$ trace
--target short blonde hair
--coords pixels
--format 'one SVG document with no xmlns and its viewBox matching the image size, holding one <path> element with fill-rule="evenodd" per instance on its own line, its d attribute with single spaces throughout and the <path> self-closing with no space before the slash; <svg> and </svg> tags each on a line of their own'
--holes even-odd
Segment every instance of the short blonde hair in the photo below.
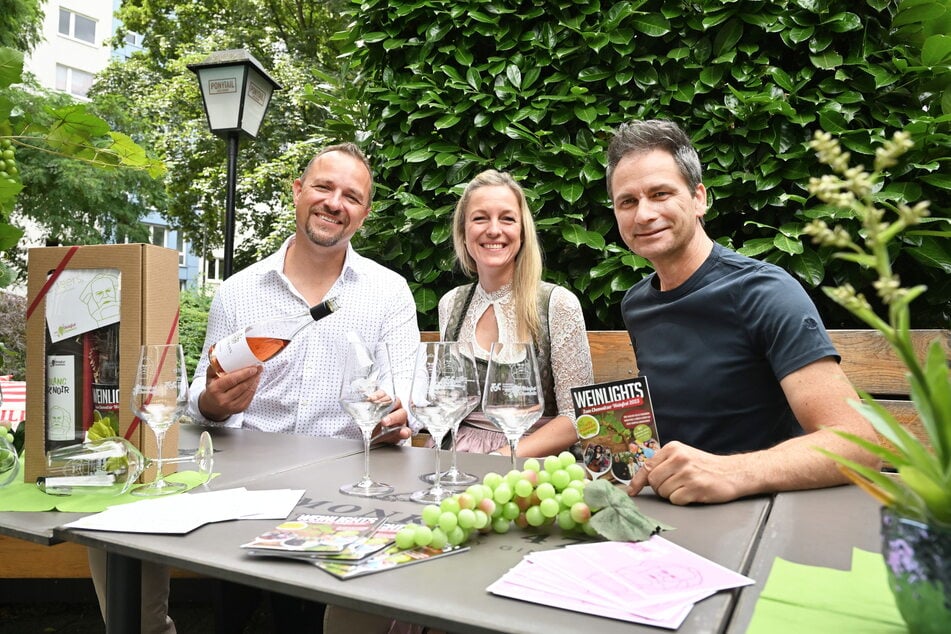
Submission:
<svg viewBox="0 0 951 634">
<path fill-rule="evenodd" d="M 537 303 L 537 296 L 543 269 L 542 255 L 534 222 L 523 189 L 508 173 L 490 169 L 477 174 L 467 185 L 455 208 L 452 224 L 453 240 L 456 257 L 463 272 L 470 278 L 477 275 L 476 263 L 466 248 L 465 237 L 466 212 L 473 192 L 480 187 L 491 186 L 506 186 L 515 194 L 519 206 L 521 229 L 521 248 L 516 257 L 512 284 L 516 313 L 516 330 L 520 338 L 529 341 L 536 338 L 540 329 L 540 321 Z"/>
</svg>

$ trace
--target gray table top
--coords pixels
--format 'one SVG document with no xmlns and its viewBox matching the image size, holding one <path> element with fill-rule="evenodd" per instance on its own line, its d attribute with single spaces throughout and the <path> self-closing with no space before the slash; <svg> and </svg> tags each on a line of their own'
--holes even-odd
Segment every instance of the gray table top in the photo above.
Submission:
<svg viewBox="0 0 951 634">
<path fill-rule="evenodd" d="M 745 632 L 751 620 L 755 606 L 776 557 L 806 565 L 830 567 L 845 570 L 850 570 L 853 546 L 874 552 L 881 551 L 879 504 L 856 486 L 844 486 L 826 489 L 780 493 L 775 498 L 748 575 L 757 580 L 755 585 L 743 589 L 727 632 L 738 634 Z"/>
<path fill-rule="evenodd" d="M 267 433 L 241 429 L 209 428 L 215 451 L 215 471 L 221 474 L 209 485 L 213 489 L 232 488 L 265 476 L 276 474 L 305 465 L 362 452 L 362 441 Z M 51 545 L 62 541 L 54 536 L 54 529 L 82 517 L 85 513 L 67 513 L 56 511 L 42 512 L 0 512 L 0 534 L 44 545 Z M 195 453 L 202 427 L 194 425 L 181 425 L 179 436 L 179 454 Z"/>
<path fill-rule="evenodd" d="M 457 632 L 497 632 L 586 631 L 596 627 L 599 633 L 653 631 L 649 628 L 489 595 L 484 589 L 533 550 L 553 548 L 576 541 L 555 530 L 537 532 L 515 529 L 504 535 L 489 534 L 470 541 L 471 551 L 420 565 L 343 581 L 303 562 L 248 557 L 238 546 L 277 524 L 274 519 L 209 524 L 183 537 L 66 530 L 60 537 L 122 555 L 140 558 L 295 596 L 345 606 Z M 404 447 L 386 447 L 371 452 L 371 475 L 395 485 L 397 493 L 384 499 L 363 499 L 339 494 L 338 486 L 358 479 L 363 470 L 363 455 L 357 454 L 283 471 L 245 484 L 249 489 L 306 488 L 306 495 L 292 515 L 307 512 L 350 514 L 381 512 L 395 521 L 411 521 L 423 507 L 407 500 L 409 493 L 424 486 L 417 475 L 433 470 L 433 451 Z M 664 537 L 727 567 L 744 573 L 748 568 L 771 503 L 769 497 L 744 500 L 726 505 L 676 507 L 649 494 L 636 498 L 643 512 L 678 528 Z M 721 631 L 726 626 L 735 602 L 735 593 L 722 592 L 697 604 L 682 628 L 682 632 Z M 504 473 L 509 465 L 508 458 L 460 453 L 459 468 L 481 475 L 492 469 Z"/>
</svg>

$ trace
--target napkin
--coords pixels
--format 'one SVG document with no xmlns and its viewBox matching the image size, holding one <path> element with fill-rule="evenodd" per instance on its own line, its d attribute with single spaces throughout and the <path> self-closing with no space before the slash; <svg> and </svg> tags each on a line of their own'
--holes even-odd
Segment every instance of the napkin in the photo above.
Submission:
<svg viewBox="0 0 951 634">
<path fill-rule="evenodd" d="M 852 554 L 852 568 L 848 571 L 793 563 L 777 557 L 756 606 L 747 634 L 798 634 L 802 632 L 838 634 L 842 632 L 862 632 L 866 634 L 895 634 L 907 632 L 907 628 L 897 608 L 888 584 L 886 569 L 882 555 L 855 548 Z"/>
<path fill-rule="evenodd" d="M 99 512 L 113 505 L 125 504 L 143 499 L 128 493 L 118 496 L 112 496 L 100 494 L 88 494 L 77 493 L 67 496 L 50 495 L 43 492 L 33 483 L 23 483 L 23 463 L 21 459 L 19 477 L 7 486 L 0 489 L 0 511 L 46 511 L 57 510 L 65 512 Z M 188 491 L 205 483 L 205 476 L 195 471 L 181 471 L 165 476 L 168 481 L 185 483 Z"/>
</svg>

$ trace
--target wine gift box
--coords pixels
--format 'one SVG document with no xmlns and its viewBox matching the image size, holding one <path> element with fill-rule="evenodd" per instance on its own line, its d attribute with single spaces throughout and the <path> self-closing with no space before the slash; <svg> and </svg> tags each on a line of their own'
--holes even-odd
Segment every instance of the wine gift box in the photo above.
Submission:
<svg viewBox="0 0 951 634">
<path fill-rule="evenodd" d="M 47 403 L 47 373 L 50 336 L 47 329 L 47 303 L 51 310 L 51 318 L 60 334 L 74 327 L 78 331 L 115 319 L 115 308 L 118 303 L 118 413 L 119 433 L 138 447 L 146 457 L 155 457 L 157 449 L 153 432 L 132 413 L 130 402 L 141 344 L 178 343 L 179 284 L 177 251 L 147 244 L 120 244 L 35 248 L 28 251 L 26 422 L 24 480 L 29 483 L 45 473 L 45 456 L 49 426 Z M 178 426 L 171 426 L 162 445 L 164 457 L 175 457 L 178 452 Z M 77 415 L 86 429 L 92 423 L 92 410 L 87 406 Z M 143 474 L 143 480 L 149 481 L 155 476 L 153 468 Z M 63 419 L 61 412 L 51 418 Z M 79 437 L 79 422 L 74 422 Z M 173 472 L 174 464 L 164 469 Z M 88 358 L 80 361 L 88 366 Z"/>
</svg>

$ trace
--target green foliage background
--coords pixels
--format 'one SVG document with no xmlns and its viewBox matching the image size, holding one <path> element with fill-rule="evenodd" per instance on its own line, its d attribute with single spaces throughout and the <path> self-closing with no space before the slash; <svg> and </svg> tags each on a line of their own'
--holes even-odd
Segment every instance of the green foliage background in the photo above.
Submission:
<svg viewBox="0 0 951 634">
<path fill-rule="evenodd" d="M 859 223 L 848 214 L 822 207 L 807 198 L 805 183 L 821 171 L 806 142 L 818 127 L 837 135 L 859 161 L 871 162 L 873 143 L 904 127 L 919 143 L 879 195 L 895 201 L 933 200 L 936 219 L 905 237 L 895 252 L 897 270 L 906 280 L 929 285 L 929 293 L 915 312 L 918 326 L 946 326 L 951 315 L 951 256 L 948 221 L 951 91 L 951 14 L 948 1 L 759 0 L 672 2 L 643 0 L 612 2 L 593 0 L 519 1 L 362 0 L 353 4 L 352 22 L 335 36 L 347 63 L 360 74 L 330 101 L 337 135 L 358 138 L 365 134 L 381 186 L 361 249 L 408 276 L 416 296 L 423 328 L 434 328 L 437 297 L 462 280 L 453 271 L 449 216 L 463 184 L 480 170 L 492 167 L 512 172 L 528 189 L 546 256 L 547 278 L 577 291 L 591 328 L 621 328 L 617 306 L 624 291 L 649 271 L 649 264 L 629 252 L 617 236 L 604 184 L 605 149 L 613 128 L 631 118 L 670 118 L 690 132 L 700 153 L 713 203 L 707 215 L 707 230 L 713 238 L 751 256 L 775 262 L 797 276 L 814 297 L 829 327 L 855 326 L 855 321 L 816 290 L 820 284 L 850 282 L 860 290 L 868 288 L 872 277 L 811 244 L 801 229 L 813 217 L 830 218 L 858 233 Z"/>
<path fill-rule="evenodd" d="M 0 290 L 0 375 L 12 375 L 13 379 L 20 381 L 25 380 L 26 351 L 25 316 L 26 308 L 26 298 Z"/>
<path fill-rule="evenodd" d="M 186 289 L 180 295 L 179 334 L 179 340 L 183 347 L 188 375 L 189 379 L 194 380 L 194 373 L 201 355 L 207 324 L 207 319 L 213 295 L 200 289 Z"/>
</svg>

